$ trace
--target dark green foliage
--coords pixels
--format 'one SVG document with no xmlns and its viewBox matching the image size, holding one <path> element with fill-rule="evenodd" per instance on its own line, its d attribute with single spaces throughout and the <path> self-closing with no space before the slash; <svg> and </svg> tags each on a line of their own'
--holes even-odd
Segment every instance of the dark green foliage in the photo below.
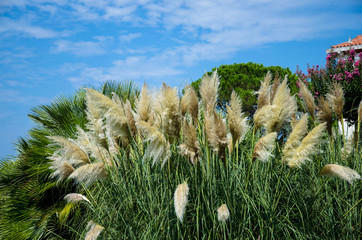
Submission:
<svg viewBox="0 0 362 240">
<path fill-rule="evenodd" d="M 227 101 L 229 101 L 232 90 L 235 90 L 237 94 L 241 97 L 243 104 L 243 109 L 245 112 L 252 113 L 255 111 L 254 107 L 256 103 L 257 96 L 252 93 L 260 88 L 260 81 L 264 78 L 268 71 L 270 71 L 274 77 L 278 76 L 283 79 L 285 75 L 288 75 L 289 85 L 292 94 L 296 94 L 298 91 L 296 83 L 298 77 L 292 73 L 289 68 L 283 68 L 279 66 L 271 66 L 267 67 L 262 64 L 259 64 L 250 62 L 248 63 L 243 63 L 228 65 L 223 65 L 213 68 L 212 71 L 217 69 L 218 75 L 220 76 L 219 97 L 219 107 L 224 108 Z M 201 78 L 190 84 L 199 92 L 199 86 L 201 82 Z M 211 75 L 211 71 L 205 74 Z"/>
</svg>

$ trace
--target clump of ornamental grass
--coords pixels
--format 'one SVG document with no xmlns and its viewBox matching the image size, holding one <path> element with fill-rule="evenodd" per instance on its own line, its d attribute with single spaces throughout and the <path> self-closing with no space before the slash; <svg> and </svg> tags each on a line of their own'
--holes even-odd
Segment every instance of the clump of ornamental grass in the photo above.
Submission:
<svg viewBox="0 0 362 240">
<path fill-rule="evenodd" d="M 292 158 L 286 159 L 287 164 L 292 168 L 299 167 L 307 161 L 311 161 L 310 157 L 309 156 L 314 153 L 316 153 L 318 144 L 319 143 L 319 139 L 322 135 L 325 129 L 326 125 L 326 123 L 322 123 L 313 128 L 303 139 L 301 143 L 298 148 L 296 148 Z"/>
<path fill-rule="evenodd" d="M 218 216 L 218 221 L 221 222 L 225 223 L 229 218 L 230 217 L 230 213 L 228 208 L 226 204 L 222 204 L 217 210 Z"/>
<path fill-rule="evenodd" d="M 227 106 L 228 120 L 229 129 L 232 137 L 232 143 L 231 150 L 234 148 L 237 143 L 238 142 L 242 140 L 246 133 L 248 129 L 247 118 L 243 116 L 241 104 L 241 100 L 240 99 L 235 92 L 234 90 L 231 95 L 230 102 L 229 101 L 230 106 Z"/>
<path fill-rule="evenodd" d="M 181 114 L 183 116 L 185 116 L 186 113 L 189 113 L 191 115 L 193 123 L 196 124 L 198 119 L 198 98 L 196 92 L 191 86 L 187 86 L 185 89 L 185 94 L 182 96 L 180 104 Z"/>
<path fill-rule="evenodd" d="M 184 121 L 182 132 L 183 134 L 183 142 L 185 143 L 180 144 L 179 147 L 182 156 L 188 157 L 193 165 L 196 165 L 199 157 L 200 147 L 200 145 L 197 138 L 197 130 L 196 126 L 191 123 L 187 122 L 189 121 Z"/>
<path fill-rule="evenodd" d="M 288 162 L 293 158 L 295 151 L 300 145 L 303 138 L 307 133 L 308 131 L 308 114 L 304 114 L 298 123 L 296 123 L 291 132 L 285 144 L 284 143 L 283 154 L 283 162 Z"/>
<path fill-rule="evenodd" d="M 72 203 L 74 204 L 78 203 L 82 201 L 86 201 L 86 202 L 90 203 L 89 199 L 83 195 L 82 194 L 74 193 L 69 193 L 71 194 L 67 194 L 64 198 L 64 201 L 65 199 L 68 203 Z"/>
<path fill-rule="evenodd" d="M 162 166 L 165 166 L 164 165 L 170 157 L 171 153 L 170 148 L 170 144 L 162 133 L 156 127 L 151 125 L 150 123 L 143 121 L 139 121 L 137 124 L 138 129 L 145 138 L 144 140 L 145 142 L 149 142 L 143 157 L 143 159 L 149 158 L 147 157 L 153 158 L 153 166 L 156 162 L 160 161 L 162 162 Z"/>
<path fill-rule="evenodd" d="M 353 184 L 354 181 L 361 179 L 361 176 L 354 170 L 350 168 L 346 167 L 336 164 L 326 164 L 319 173 L 318 176 L 331 176 L 339 178 L 347 181 L 351 184 Z"/>
<path fill-rule="evenodd" d="M 323 124 L 324 122 L 326 123 L 326 127 L 329 135 L 332 136 L 332 125 L 333 119 L 332 110 L 330 104 L 324 97 L 320 97 L 319 99 L 318 108 L 317 117 Z"/>
<path fill-rule="evenodd" d="M 218 75 L 216 70 L 212 73 L 211 77 L 207 74 L 204 75 L 201 82 L 200 87 L 200 93 L 203 105 L 207 112 L 212 112 L 216 105 L 218 95 L 219 79 Z"/>
<path fill-rule="evenodd" d="M 85 240 L 96 240 L 100 234 L 104 229 L 105 228 L 98 224 L 97 224 L 91 220 L 88 223 L 86 228 L 87 232 L 85 238 Z"/>
<path fill-rule="evenodd" d="M 255 145 L 252 157 L 253 161 L 257 159 L 261 160 L 259 161 L 267 162 L 272 155 L 272 153 L 275 147 L 275 140 L 277 136 L 277 134 L 276 132 L 272 132 L 259 139 Z"/>
<path fill-rule="evenodd" d="M 158 100 L 156 108 L 156 114 L 157 124 L 164 134 L 164 135 L 168 137 L 171 142 L 172 142 L 179 137 L 181 123 L 180 102 L 176 88 L 172 88 L 163 83 L 161 90 L 158 96 Z"/>
<path fill-rule="evenodd" d="M 309 90 L 304 82 L 299 80 L 298 82 L 300 87 L 300 94 L 303 101 L 303 104 L 304 106 L 312 117 L 314 120 L 315 116 L 315 110 L 316 108 L 313 95 L 312 94 Z"/>
<path fill-rule="evenodd" d="M 83 184 L 86 187 L 88 187 L 98 180 L 101 180 L 107 177 L 108 175 L 103 162 L 96 162 L 98 163 L 93 163 L 84 165 L 76 169 L 69 177 L 71 179 L 75 179 L 79 184 Z"/>
<path fill-rule="evenodd" d="M 186 182 L 183 183 L 178 185 L 174 194 L 174 205 L 177 218 L 181 221 L 179 222 L 183 222 L 184 215 L 186 211 L 186 207 L 188 200 L 189 188 Z"/>
</svg>

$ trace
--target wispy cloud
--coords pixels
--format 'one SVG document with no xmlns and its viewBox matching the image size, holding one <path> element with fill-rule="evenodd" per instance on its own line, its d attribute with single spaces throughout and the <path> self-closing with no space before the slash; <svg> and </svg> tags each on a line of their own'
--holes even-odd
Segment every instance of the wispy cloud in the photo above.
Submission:
<svg viewBox="0 0 362 240">
<path fill-rule="evenodd" d="M 128 43 L 137 38 L 140 38 L 142 35 L 142 33 L 130 33 L 128 34 L 127 34 L 119 36 L 119 40 L 122 42 L 128 42 Z"/>
<path fill-rule="evenodd" d="M 45 104 L 50 102 L 52 100 L 48 98 L 40 96 L 34 96 L 26 94 L 23 93 L 17 90 L 9 89 L 0 89 L 0 103 L 16 103 L 25 105 L 30 106 L 32 106 L 40 104 Z"/>
<path fill-rule="evenodd" d="M 101 55 L 106 53 L 106 49 L 108 45 L 108 43 L 112 41 L 114 39 L 109 37 L 103 36 L 98 36 L 94 38 L 97 40 L 95 41 L 79 41 L 59 40 L 55 41 L 52 50 L 53 53 L 61 53 L 65 52 L 80 56 L 88 56 Z"/>
<path fill-rule="evenodd" d="M 16 20 L 11 19 L 6 17 L 0 17 L 0 33 L 11 33 L 9 34 L 19 33 L 23 34 L 26 36 L 28 36 L 40 39 L 45 38 L 54 38 L 62 36 L 66 36 L 68 34 L 65 32 L 59 32 L 49 29 L 38 26 L 32 25 L 24 19 Z"/>
</svg>

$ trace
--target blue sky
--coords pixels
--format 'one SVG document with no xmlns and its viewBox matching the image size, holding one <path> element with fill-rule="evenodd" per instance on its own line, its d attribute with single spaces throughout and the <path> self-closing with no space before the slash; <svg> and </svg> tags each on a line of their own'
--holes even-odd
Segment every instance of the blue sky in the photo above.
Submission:
<svg viewBox="0 0 362 240">
<path fill-rule="evenodd" d="M 305 71 L 307 63 L 311 65 L 325 65 L 325 50 L 331 46 L 345 41 L 362 33 L 362 4 L 361 0 L 329 1 L 301 0 L 297 1 L 285 0 L 188 0 L 184 1 L 174 0 L 154 1 L 143 0 L 0 0 L 0 157 L 15 154 L 14 143 L 18 137 L 24 136 L 33 123 L 26 116 L 35 105 L 50 103 L 55 97 L 63 94 L 70 95 L 78 88 L 90 83 L 97 85 L 108 80 L 124 81 L 132 80 L 140 85 L 145 82 L 152 86 L 158 87 L 163 82 L 173 86 L 182 87 L 201 76 L 215 66 L 252 61 L 266 65 L 278 65 L 289 68 L 294 72 L 297 64 Z"/>
</svg>

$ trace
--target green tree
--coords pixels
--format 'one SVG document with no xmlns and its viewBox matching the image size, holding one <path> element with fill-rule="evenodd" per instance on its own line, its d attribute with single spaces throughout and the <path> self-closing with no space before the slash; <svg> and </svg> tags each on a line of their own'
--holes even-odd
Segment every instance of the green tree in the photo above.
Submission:
<svg viewBox="0 0 362 240">
<path fill-rule="evenodd" d="M 293 95 L 297 93 L 298 89 L 296 84 L 297 76 L 293 74 L 289 68 L 283 68 L 279 66 L 271 66 L 267 67 L 262 64 L 259 64 L 250 62 L 248 63 L 243 63 L 228 65 L 223 65 L 213 68 L 212 71 L 205 73 L 210 75 L 216 69 L 220 78 L 219 97 L 219 107 L 223 108 L 230 99 L 230 95 L 233 89 L 242 98 L 244 111 L 251 113 L 253 113 L 257 98 L 254 92 L 258 90 L 260 86 L 260 82 L 269 71 L 272 73 L 273 77 L 282 78 L 286 75 L 288 75 L 289 85 Z M 192 82 L 191 84 L 198 92 L 202 77 L 196 81 Z"/>
</svg>

